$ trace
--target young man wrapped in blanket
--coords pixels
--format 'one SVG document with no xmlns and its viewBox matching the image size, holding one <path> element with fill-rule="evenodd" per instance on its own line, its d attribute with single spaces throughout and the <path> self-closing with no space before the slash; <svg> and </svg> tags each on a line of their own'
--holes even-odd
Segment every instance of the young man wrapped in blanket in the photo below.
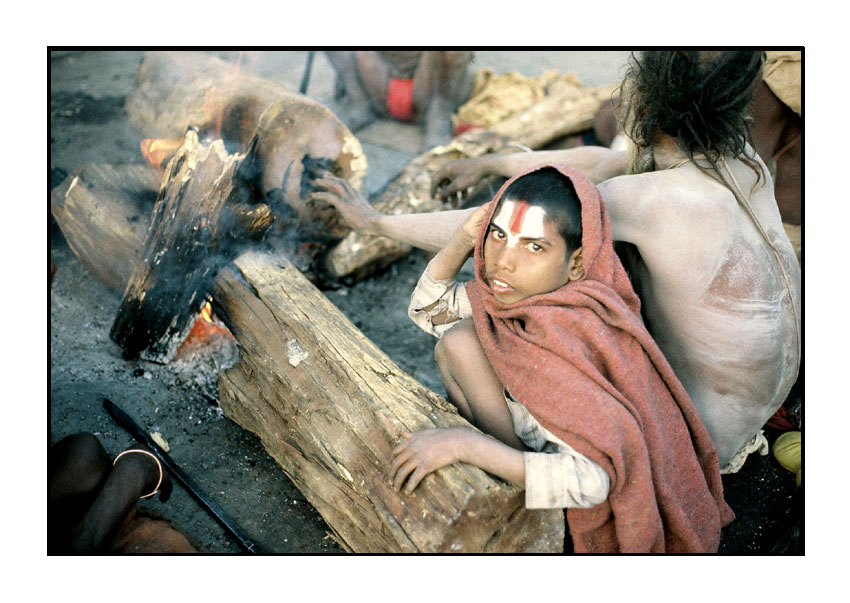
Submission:
<svg viewBox="0 0 850 603">
<path fill-rule="evenodd" d="M 420 327 L 440 338 L 435 353 L 449 400 L 478 429 L 433 429 L 405 435 L 406 440 L 394 449 L 389 476 L 396 488 L 411 492 L 427 474 L 456 461 L 468 462 L 526 489 L 527 508 L 564 508 L 575 552 L 716 552 L 722 528 L 735 517 L 724 500 L 716 449 L 689 397 L 641 321 L 639 301 L 612 246 L 607 210 L 596 187 L 578 171 L 546 164 L 507 181 L 492 201 L 470 216 L 428 265 L 412 297 L 409 314 Z M 461 286 L 453 280 L 472 252 L 476 279 Z"/>
</svg>

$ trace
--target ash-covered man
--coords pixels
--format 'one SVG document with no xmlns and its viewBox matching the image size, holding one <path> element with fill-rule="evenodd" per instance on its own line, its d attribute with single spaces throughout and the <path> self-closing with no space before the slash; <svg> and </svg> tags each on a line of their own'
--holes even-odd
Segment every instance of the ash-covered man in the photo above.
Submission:
<svg viewBox="0 0 850 603">
<path fill-rule="evenodd" d="M 377 51 L 327 51 L 328 58 L 337 73 L 338 97 L 346 97 L 340 116 L 349 128 L 356 130 L 368 124 L 378 116 L 390 117 L 400 121 L 423 121 L 424 127 L 423 150 L 448 143 L 453 135 L 451 116 L 470 95 L 473 84 L 469 68 L 474 54 L 470 51 L 381 50 Z"/>
<path fill-rule="evenodd" d="M 487 156 L 450 163 L 434 179 L 436 195 L 446 196 L 468 188 L 489 175 L 509 177 L 545 162 L 574 166 L 596 183 L 609 210 L 613 240 L 626 243 L 624 252 L 635 288 L 642 301 L 642 314 L 647 327 L 691 397 L 716 446 L 723 472 L 737 472 L 749 453 L 767 448 L 761 427 L 784 402 L 798 374 L 802 346 L 800 328 L 800 267 L 781 221 L 769 172 L 748 142 L 748 109 L 762 72 L 764 53 L 747 51 L 698 52 L 669 50 L 646 52 L 632 59 L 622 90 L 630 149 L 621 151 L 600 147 Z M 387 236 L 427 250 L 440 250 L 473 209 L 426 214 L 382 215 L 349 187 L 330 178 L 323 180 L 321 198 L 334 204 L 350 224 L 362 232 Z"/>
</svg>

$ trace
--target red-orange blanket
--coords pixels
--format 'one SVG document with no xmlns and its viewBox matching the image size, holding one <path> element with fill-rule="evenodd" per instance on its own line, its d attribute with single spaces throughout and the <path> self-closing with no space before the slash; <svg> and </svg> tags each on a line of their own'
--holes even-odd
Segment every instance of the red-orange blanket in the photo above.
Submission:
<svg viewBox="0 0 850 603">
<path fill-rule="evenodd" d="M 611 480 L 608 501 L 589 509 L 567 509 L 567 519 L 576 552 L 716 552 L 722 528 L 735 516 L 724 500 L 716 450 L 689 397 L 639 318 L 639 301 L 613 248 L 607 212 L 597 188 L 578 171 L 551 165 L 571 179 L 582 205 L 584 278 L 567 284 L 555 291 L 508 305 L 496 301 L 484 279 L 483 243 L 496 203 L 483 227 L 474 252 L 476 280 L 467 285 L 477 334 L 504 387 L 546 428 L 606 470 Z M 495 195 L 498 200 L 513 178 Z"/>
</svg>

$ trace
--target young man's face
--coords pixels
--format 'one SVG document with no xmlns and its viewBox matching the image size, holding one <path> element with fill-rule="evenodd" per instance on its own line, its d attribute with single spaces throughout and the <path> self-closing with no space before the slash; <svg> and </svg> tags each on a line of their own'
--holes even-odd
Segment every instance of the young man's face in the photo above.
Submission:
<svg viewBox="0 0 850 603">
<path fill-rule="evenodd" d="M 542 208 L 530 205 L 524 201 L 504 200 L 492 221 L 484 245 L 485 278 L 497 300 L 504 303 L 513 303 L 534 295 L 550 292 L 566 284 L 570 279 L 571 258 L 567 257 L 566 243 L 546 216 Z"/>
</svg>

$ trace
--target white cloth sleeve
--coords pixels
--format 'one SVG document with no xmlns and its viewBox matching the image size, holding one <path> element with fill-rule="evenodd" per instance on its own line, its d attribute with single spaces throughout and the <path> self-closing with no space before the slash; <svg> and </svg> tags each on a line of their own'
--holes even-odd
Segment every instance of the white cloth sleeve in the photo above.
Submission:
<svg viewBox="0 0 850 603">
<path fill-rule="evenodd" d="M 460 319 L 472 316 L 472 311 L 464 284 L 458 285 L 453 278 L 442 280 L 435 280 L 427 267 L 419 280 L 411 296 L 411 300 L 408 310 L 408 314 L 412 321 L 424 331 L 439 338 Z M 445 311 L 449 311 L 449 321 L 443 324 L 433 325 L 433 318 Z M 429 305 L 436 303 L 433 307 L 425 310 Z"/>
<path fill-rule="evenodd" d="M 567 447 L 558 452 L 524 452 L 525 468 L 525 506 L 529 509 L 558 508 L 588 508 L 604 502 L 608 497 L 610 482 L 607 473 L 595 462 Z"/>
<path fill-rule="evenodd" d="M 610 489 L 610 480 L 606 471 L 598 464 L 576 451 L 566 443 L 543 427 L 531 414 L 526 407 L 505 392 L 505 399 L 511 414 L 516 434 L 533 452 L 524 452 L 525 472 L 525 506 L 530 509 L 553 508 L 589 508 L 606 500 Z"/>
</svg>

